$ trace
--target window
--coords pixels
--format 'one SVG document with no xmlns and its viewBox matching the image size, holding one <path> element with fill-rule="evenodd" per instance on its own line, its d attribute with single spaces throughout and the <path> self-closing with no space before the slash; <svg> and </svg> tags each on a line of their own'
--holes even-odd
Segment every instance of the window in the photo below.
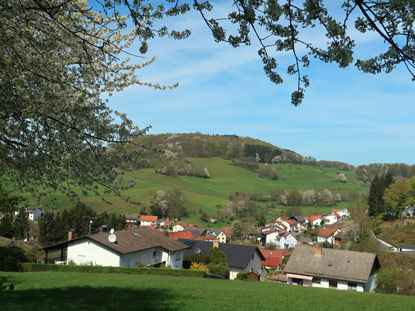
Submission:
<svg viewBox="0 0 415 311">
<path fill-rule="evenodd" d="M 321 284 L 321 278 L 313 278 L 313 284 Z"/>
<path fill-rule="evenodd" d="M 153 251 L 153 257 L 156 257 L 156 251 Z"/>
<path fill-rule="evenodd" d="M 355 283 L 348 283 L 348 290 L 352 290 L 356 291 L 357 289 L 357 284 Z"/>
<path fill-rule="evenodd" d="M 181 256 L 181 254 L 180 253 L 176 253 L 175 256 L 175 260 L 178 261 L 180 260 Z"/>
<path fill-rule="evenodd" d="M 337 280 L 329 280 L 329 287 L 332 288 L 337 288 L 338 282 Z"/>
</svg>

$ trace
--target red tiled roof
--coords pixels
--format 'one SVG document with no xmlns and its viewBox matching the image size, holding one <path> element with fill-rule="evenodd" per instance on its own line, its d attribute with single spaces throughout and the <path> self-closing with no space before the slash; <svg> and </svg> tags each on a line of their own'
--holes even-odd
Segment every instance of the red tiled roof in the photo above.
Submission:
<svg viewBox="0 0 415 311">
<path fill-rule="evenodd" d="M 319 231 L 317 235 L 320 236 L 328 238 L 329 237 L 333 235 L 339 228 L 340 227 L 326 228 L 327 227 L 323 228 Z"/>
<path fill-rule="evenodd" d="M 145 221 L 154 222 L 158 221 L 158 216 L 152 216 L 142 215 L 140 219 L 142 220 L 140 221 Z"/>
<path fill-rule="evenodd" d="M 337 213 L 333 214 L 338 218 L 341 218 L 341 216 Z"/>
<path fill-rule="evenodd" d="M 169 232 L 169 237 L 174 240 L 178 240 L 179 238 L 186 239 L 194 239 L 193 233 L 190 231 L 181 231 L 177 232 Z"/>
<path fill-rule="evenodd" d="M 293 220 L 289 219 L 288 220 L 284 220 L 290 225 L 296 225 L 296 224 Z"/>
<path fill-rule="evenodd" d="M 278 218 L 284 221 L 288 220 L 289 218 L 286 216 L 281 216 Z"/>
<path fill-rule="evenodd" d="M 280 222 L 278 222 L 278 225 L 284 228 L 286 228 L 288 227 L 284 224 Z"/>
<path fill-rule="evenodd" d="M 266 235 L 274 232 L 278 231 L 277 228 L 269 228 L 271 229 L 264 230 L 262 233 Z"/>
<path fill-rule="evenodd" d="M 310 215 L 308 219 L 311 221 L 309 222 L 313 222 L 318 219 L 319 219 L 323 217 L 320 215 Z"/>
<path fill-rule="evenodd" d="M 231 233 L 230 235 L 231 229 L 231 227 L 222 227 L 221 230 L 226 236 L 227 238 L 231 238 Z"/>
<path fill-rule="evenodd" d="M 289 251 L 285 250 L 260 250 L 260 251 L 265 258 L 266 259 L 261 261 L 261 266 L 265 266 L 276 267 L 280 266 L 282 263 L 283 256 L 288 256 L 292 254 Z"/>
</svg>

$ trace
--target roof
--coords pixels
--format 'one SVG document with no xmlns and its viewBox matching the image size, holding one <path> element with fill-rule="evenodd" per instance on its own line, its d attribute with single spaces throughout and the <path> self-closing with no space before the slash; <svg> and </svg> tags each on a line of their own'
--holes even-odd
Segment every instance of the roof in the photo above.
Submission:
<svg viewBox="0 0 415 311">
<path fill-rule="evenodd" d="M 217 241 L 217 237 L 211 236 L 200 236 L 195 238 L 196 240 L 205 241 Z"/>
<path fill-rule="evenodd" d="M 131 219 L 138 220 L 139 215 L 137 214 L 124 214 L 124 215 L 126 219 Z"/>
<path fill-rule="evenodd" d="M 341 228 L 337 227 L 329 228 L 327 228 L 325 227 L 320 230 L 317 235 L 318 236 L 325 237 L 327 238 L 335 234 L 336 231 Z"/>
<path fill-rule="evenodd" d="M 258 247 L 254 246 L 243 245 L 237 244 L 227 244 L 219 243 L 219 249 L 225 253 L 226 257 L 226 261 L 229 267 L 245 268 L 251 260 L 254 253 L 257 252 L 261 259 L 261 260 L 265 260 Z M 179 241 L 184 243 L 184 244 L 188 245 L 188 249 L 184 250 L 184 256 L 191 255 L 195 253 L 208 256 L 211 248 L 213 247 L 213 243 L 211 242 L 192 240 L 185 240 L 179 239 Z"/>
<path fill-rule="evenodd" d="M 296 247 L 286 265 L 284 272 L 309 276 L 350 281 L 360 283 L 367 283 L 374 265 L 377 269 L 380 265 L 375 253 L 358 252 L 323 248 L 321 256 L 314 256 L 315 248 L 310 246 L 301 245 Z"/>
<path fill-rule="evenodd" d="M 229 227 L 222 227 L 221 230 L 225 234 L 227 238 L 231 238 L 231 229 L 233 228 Z"/>
<path fill-rule="evenodd" d="M 296 222 L 292 221 L 294 220 L 289 219 L 288 220 L 284 220 L 291 226 L 296 225 Z"/>
<path fill-rule="evenodd" d="M 209 229 L 208 231 L 207 229 L 206 236 L 209 237 L 215 237 L 219 235 L 222 231 L 219 229 Z"/>
<path fill-rule="evenodd" d="M 190 231 L 181 231 L 177 232 L 169 232 L 169 238 L 174 239 L 172 240 L 177 240 L 181 238 L 182 239 L 193 239 L 194 237 L 193 233 Z"/>
<path fill-rule="evenodd" d="M 277 228 L 274 227 L 274 228 L 267 229 L 261 232 L 264 234 L 265 235 L 266 235 L 270 234 L 274 232 L 278 232 Z"/>
<path fill-rule="evenodd" d="M 55 249 L 67 245 L 69 245 L 74 242 L 84 239 L 92 240 L 100 244 L 121 254 L 126 254 L 151 248 L 160 247 L 170 251 L 175 251 L 182 250 L 186 248 L 184 244 L 169 238 L 163 234 L 144 227 L 144 228 L 116 231 L 115 233 L 117 240 L 116 244 L 108 241 L 109 232 L 107 232 L 94 234 L 82 237 L 69 241 L 68 241 L 43 248 L 45 250 Z"/>
<path fill-rule="evenodd" d="M 295 215 L 291 217 L 290 218 L 290 219 L 298 223 L 302 223 L 306 220 L 305 219 L 303 216 L 299 215 Z"/>
<path fill-rule="evenodd" d="M 260 250 L 265 259 L 261 261 L 261 266 L 265 266 L 276 267 L 280 266 L 282 263 L 283 257 L 291 255 L 291 252 L 281 249 L 277 249 L 279 250 Z"/>
<path fill-rule="evenodd" d="M 155 222 L 158 221 L 158 216 L 152 216 L 142 215 L 140 220 L 143 221 Z"/>
<path fill-rule="evenodd" d="M 307 218 L 311 221 L 309 222 L 313 222 L 318 219 L 320 219 L 323 217 L 320 215 L 311 215 Z"/>
</svg>

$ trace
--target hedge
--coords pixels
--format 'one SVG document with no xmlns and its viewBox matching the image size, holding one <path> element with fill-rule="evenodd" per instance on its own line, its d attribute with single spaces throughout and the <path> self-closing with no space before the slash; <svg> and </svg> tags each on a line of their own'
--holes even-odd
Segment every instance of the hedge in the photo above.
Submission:
<svg viewBox="0 0 415 311">
<path fill-rule="evenodd" d="M 97 266 L 75 265 L 64 265 L 44 264 L 28 263 L 24 263 L 23 268 L 24 272 L 56 271 L 61 272 L 71 272 L 94 273 L 106 273 L 129 274 L 163 275 L 174 276 L 179 276 L 201 278 L 205 277 L 205 271 L 201 270 L 190 270 L 180 269 L 160 268 L 136 267 L 113 267 Z"/>
</svg>

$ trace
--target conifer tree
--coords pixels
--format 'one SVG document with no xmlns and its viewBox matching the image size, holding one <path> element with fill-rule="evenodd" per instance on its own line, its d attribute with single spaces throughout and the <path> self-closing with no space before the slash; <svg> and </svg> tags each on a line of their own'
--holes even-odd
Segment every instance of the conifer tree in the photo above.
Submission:
<svg viewBox="0 0 415 311">
<path fill-rule="evenodd" d="M 14 224 L 14 236 L 18 239 L 22 239 L 27 238 L 28 232 L 29 234 L 29 229 L 28 218 L 24 207 L 21 207 L 18 214 L 15 219 Z"/>
</svg>

